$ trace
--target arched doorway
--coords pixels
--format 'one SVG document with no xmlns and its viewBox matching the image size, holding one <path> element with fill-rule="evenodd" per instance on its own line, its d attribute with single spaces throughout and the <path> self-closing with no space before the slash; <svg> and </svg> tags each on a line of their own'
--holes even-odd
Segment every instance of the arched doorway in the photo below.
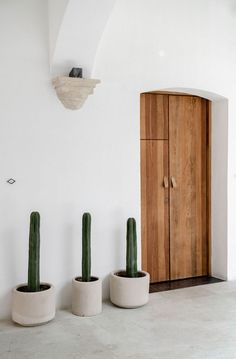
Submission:
<svg viewBox="0 0 236 359">
<path fill-rule="evenodd" d="M 147 93 L 165 96 L 171 96 L 196 97 L 206 101 L 209 105 L 207 108 L 209 121 L 207 131 L 208 141 L 210 145 L 210 150 L 207 154 L 207 191 L 206 198 L 208 205 L 207 210 L 207 222 L 206 226 L 207 238 L 208 273 L 216 277 L 223 279 L 227 279 L 227 159 L 228 137 L 228 103 L 227 99 L 214 93 L 193 89 L 175 88 L 149 92 Z M 143 267 L 147 269 L 147 245 L 144 232 L 147 225 L 143 223 L 143 213 L 142 216 L 142 259 Z M 170 250 L 170 245 L 166 245 L 163 241 L 162 247 L 166 252 L 163 259 L 163 253 L 161 257 L 166 267 L 162 276 L 164 281 L 168 271 L 167 268 L 170 264 L 165 261 L 165 255 L 167 257 Z M 193 257 L 193 263 L 190 264 L 190 268 L 196 268 L 201 266 L 202 261 L 201 259 L 196 267 L 197 256 Z M 206 274 L 206 270 L 200 270 L 192 270 L 193 276 L 202 275 Z M 155 262 L 155 252 L 152 242 L 151 249 L 149 247 L 149 255 L 153 256 Z M 171 230 L 165 223 L 165 227 L 161 228 L 161 233 Z M 199 250 L 200 243 L 194 244 L 195 250 Z M 191 277 L 191 271 L 186 271 L 187 277 Z M 166 109 L 165 116 L 169 110 L 169 102 Z M 186 247 L 186 243 L 182 243 L 182 249 Z M 170 278 L 171 280 L 171 267 L 169 269 Z M 160 268 L 156 268 L 156 272 L 160 272 Z M 141 118 L 143 109 L 141 103 Z M 153 225 L 152 220 L 148 225 Z M 202 236 L 199 232 L 198 237 Z M 185 267 L 188 265 L 184 262 Z M 167 166 L 169 167 L 169 161 Z"/>
</svg>

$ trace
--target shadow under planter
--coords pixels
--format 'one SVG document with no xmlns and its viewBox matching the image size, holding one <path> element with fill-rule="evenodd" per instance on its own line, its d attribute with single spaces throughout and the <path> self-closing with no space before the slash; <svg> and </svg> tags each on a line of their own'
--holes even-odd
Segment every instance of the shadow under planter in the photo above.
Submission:
<svg viewBox="0 0 236 359">
<path fill-rule="evenodd" d="M 111 273 L 110 278 L 110 298 L 111 302 L 117 306 L 124 308 L 136 308 L 145 305 L 149 300 L 149 286 L 150 278 L 149 273 L 143 271 L 139 271 L 137 277 L 127 277 L 125 271 L 116 271 Z"/>
<path fill-rule="evenodd" d="M 44 324 L 52 320 L 55 316 L 55 289 L 53 285 L 46 283 L 41 283 L 40 287 L 40 291 L 34 292 L 29 292 L 27 284 L 23 284 L 19 285 L 13 289 L 12 298 L 12 319 L 14 322 L 23 326 L 34 326 Z"/>
<path fill-rule="evenodd" d="M 93 316 L 102 313 L 102 279 L 95 277 L 91 277 L 91 280 L 87 282 L 82 281 L 82 277 L 77 277 L 72 280 L 72 313 L 78 316 L 86 317 Z"/>
</svg>

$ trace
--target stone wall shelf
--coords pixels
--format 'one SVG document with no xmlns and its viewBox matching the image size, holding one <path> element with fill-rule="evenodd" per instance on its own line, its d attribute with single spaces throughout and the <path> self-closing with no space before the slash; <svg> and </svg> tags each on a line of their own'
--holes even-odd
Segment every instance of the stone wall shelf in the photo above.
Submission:
<svg viewBox="0 0 236 359">
<path fill-rule="evenodd" d="M 95 90 L 96 85 L 100 83 L 100 80 L 69 77 L 64 76 L 60 76 L 53 79 L 52 82 L 56 92 L 58 98 L 64 106 L 66 108 L 72 110 L 76 110 L 81 108 L 87 99 L 89 95 L 93 94 L 94 88 Z"/>
</svg>

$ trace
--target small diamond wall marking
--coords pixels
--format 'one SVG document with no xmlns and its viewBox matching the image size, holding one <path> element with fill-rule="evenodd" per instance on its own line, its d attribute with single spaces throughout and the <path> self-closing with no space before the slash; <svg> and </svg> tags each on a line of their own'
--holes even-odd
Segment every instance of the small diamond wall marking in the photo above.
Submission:
<svg viewBox="0 0 236 359">
<path fill-rule="evenodd" d="M 7 183 L 12 184 L 14 184 L 16 181 L 13 179 L 11 178 L 7 180 Z"/>
</svg>

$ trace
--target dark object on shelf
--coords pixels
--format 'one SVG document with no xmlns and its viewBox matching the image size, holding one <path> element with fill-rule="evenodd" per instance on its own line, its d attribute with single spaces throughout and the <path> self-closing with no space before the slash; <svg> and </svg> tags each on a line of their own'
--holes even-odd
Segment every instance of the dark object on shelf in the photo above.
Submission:
<svg viewBox="0 0 236 359">
<path fill-rule="evenodd" d="M 82 78 L 83 73 L 83 69 L 81 68 L 72 68 L 72 69 L 69 74 L 69 77 L 80 78 Z"/>
</svg>

